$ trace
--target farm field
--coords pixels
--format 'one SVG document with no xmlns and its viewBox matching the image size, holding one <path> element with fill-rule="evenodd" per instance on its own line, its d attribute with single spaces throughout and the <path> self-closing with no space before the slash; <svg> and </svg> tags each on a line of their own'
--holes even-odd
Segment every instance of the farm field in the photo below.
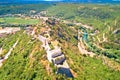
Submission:
<svg viewBox="0 0 120 80">
<path fill-rule="evenodd" d="M 25 19 L 13 17 L 7 17 L 3 18 L 0 18 L 0 22 L 2 22 L 6 24 L 15 24 L 13 25 L 18 24 L 38 24 L 39 22 L 39 20 L 35 19 Z"/>
</svg>

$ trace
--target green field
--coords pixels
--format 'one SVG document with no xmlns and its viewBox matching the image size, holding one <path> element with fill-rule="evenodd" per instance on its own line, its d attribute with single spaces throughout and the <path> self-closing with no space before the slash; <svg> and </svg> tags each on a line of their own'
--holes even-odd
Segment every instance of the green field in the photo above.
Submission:
<svg viewBox="0 0 120 80">
<path fill-rule="evenodd" d="M 2 18 L 0 18 L 0 22 L 4 22 L 4 19 Z"/>
<path fill-rule="evenodd" d="M 0 18 L 0 22 L 4 22 L 6 24 L 15 24 L 13 25 L 18 24 L 38 24 L 39 22 L 39 20 L 35 19 L 26 19 L 13 17 L 7 17 L 3 18 Z"/>
</svg>

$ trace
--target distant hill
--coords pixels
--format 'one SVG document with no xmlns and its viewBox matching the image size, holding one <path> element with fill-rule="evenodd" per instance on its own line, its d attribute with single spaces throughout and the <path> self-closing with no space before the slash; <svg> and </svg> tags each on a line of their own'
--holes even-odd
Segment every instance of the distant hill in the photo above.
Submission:
<svg viewBox="0 0 120 80">
<path fill-rule="evenodd" d="M 50 1 L 54 2 L 58 1 L 61 2 L 59 1 L 64 2 L 77 2 L 78 4 L 78 2 L 82 3 L 80 2 L 85 3 L 120 3 L 120 0 L 0 0 L 0 4 L 7 3 L 35 3 L 48 2 L 52 2 Z"/>
</svg>

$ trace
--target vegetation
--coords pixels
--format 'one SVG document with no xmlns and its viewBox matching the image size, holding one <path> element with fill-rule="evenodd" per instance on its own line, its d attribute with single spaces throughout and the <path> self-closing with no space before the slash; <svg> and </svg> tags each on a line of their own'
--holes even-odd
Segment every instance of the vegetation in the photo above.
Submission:
<svg viewBox="0 0 120 80">
<path fill-rule="evenodd" d="M 52 37 L 56 39 L 60 42 L 60 46 L 62 47 L 62 50 L 66 57 L 66 59 L 68 63 L 70 66 L 70 67 L 73 71 L 73 75 L 75 76 L 75 80 L 79 80 L 90 79 L 90 80 L 95 79 L 103 79 L 101 80 L 108 79 L 112 80 L 114 79 L 119 80 L 120 76 L 119 78 L 118 76 L 120 72 L 118 70 L 114 70 L 113 67 L 109 68 L 109 66 L 105 64 L 104 65 L 103 58 L 99 56 L 101 55 L 97 55 L 96 57 L 92 58 L 85 55 L 83 57 L 79 52 L 79 51 L 77 47 L 77 41 L 76 37 L 73 36 L 78 35 L 73 33 L 76 33 L 76 29 L 74 32 L 73 28 L 69 27 L 68 26 L 63 24 L 60 24 L 58 25 L 50 27 L 55 31 L 52 32 L 50 32 L 58 35 L 52 35 Z M 93 45 L 92 47 L 94 48 L 93 51 L 94 52 L 97 54 L 100 54 L 100 52 L 97 52 L 97 49 L 99 48 L 95 48 Z M 110 64 L 116 63 L 115 64 L 114 66 L 116 66 L 120 64 L 116 62 L 114 62 Z M 111 58 L 110 60 L 112 60 Z M 118 67 L 117 69 L 119 69 Z"/>
<path fill-rule="evenodd" d="M 25 19 L 19 18 L 15 17 L 17 18 L 13 17 L 6 17 L 4 18 L 0 18 L 0 22 L 3 22 L 5 24 L 15 24 L 13 25 L 18 24 L 36 24 L 40 21 L 39 20 L 35 19 Z"/>
<path fill-rule="evenodd" d="M 6 24 L 5 27 L 9 25 L 16 25 L 17 23 L 17 27 L 20 27 L 19 23 L 20 24 L 28 24 L 32 25 L 32 28 L 37 27 L 36 33 L 37 35 L 42 34 L 41 28 L 45 28 L 47 26 L 46 25 L 51 29 L 50 34 L 52 41 L 57 40 L 59 43 L 59 45 L 62 49 L 63 54 L 64 54 L 69 65 L 72 73 L 74 76 L 73 80 L 115 80 L 120 80 L 120 62 L 119 64 L 120 56 L 120 43 L 120 35 L 119 31 L 120 27 L 120 15 L 119 17 L 120 9 L 120 5 L 112 5 L 106 4 L 108 5 L 90 4 L 82 4 L 64 3 L 44 4 L 40 3 L 42 4 L 29 4 L 19 5 L 21 4 L 15 5 L 1 5 L 0 8 L 0 24 Z M 0 79 L 3 80 L 72 80 L 72 79 L 67 78 L 63 75 L 59 74 L 59 75 L 56 74 L 56 70 L 57 70 L 52 63 L 49 63 L 46 57 L 46 53 L 42 47 L 41 49 L 41 43 L 38 39 L 34 38 L 30 35 L 28 35 L 23 31 L 25 30 L 20 30 L 20 31 L 14 34 L 10 34 L 6 36 L 0 38 L 0 48 L 2 47 L 3 48 L 3 52 L 0 56 L 0 57 L 4 57 L 4 56 L 16 41 L 18 39 L 18 43 L 12 52 L 9 58 L 3 62 L 3 66 L 0 69 Z M 86 55 L 81 55 L 78 48 L 78 29 L 81 27 L 79 26 L 71 24 L 75 22 L 76 23 L 80 23 L 85 24 L 92 27 L 94 29 L 90 30 L 85 28 L 85 29 L 88 34 L 88 41 L 83 41 L 85 44 L 85 48 L 87 51 L 91 51 L 96 54 L 98 54 L 94 57 L 90 57 Z M 31 15 L 30 10 L 35 10 L 36 12 L 31 14 L 33 15 L 37 15 L 40 11 L 47 10 L 47 15 L 43 15 L 46 16 L 54 16 L 62 20 L 58 23 L 55 23 L 55 19 L 54 21 L 54 25 L 47 23 L 45 24 L 41 22 L 40 23 L 38 19 L 31 19 L 27 17 Z M 17 13 L 24 14 L 26 18 L 14 17 L 5 17 L 5 15 L 10 14 L 19 14 Z M 65 20 L 65 21 L 69 21 L 72 23 L 70 24 L 66 24 L 61 22 Z M 54 48 L 52 44 L 49 45 L 52 49 Z M 83 25 L 82 28 L 84 27 Z"/>
<path fill-rule="evenodd" d="M 30 10 L 35 10 L 36 12 L 36 13 L 46 9 L 51 6 L 53 5 L 51 4 L 45 4 L 47 3 L 43 4 L 45 3 L 41 3 L 39 4 L 12 4 L 8 5 L 10 4 L 6 5 L 0 5 L 0 15 L 13 14 L 21 14 L 19 13 L 25 14 L 29 14 L 30 12 Z"/>
<path fill-rule="evenodd" d="M 11 56 L 10 54 L 10 58 L 9 58 L 4 62 L 5 64 L 4 63 L 1 69 L 0 67 L 0 74 L 1 74 L 0 76 L 1 80 L 10 80 L 15 79 L 22 80 L 20 79 L 25 80 L 29 80 L 36 79 L 34 80 L 43 79 L 51 79 L 50 76 L 47 76 L 47 73 L 45 68 L 40 61 L 41 61 L 42 57 L 45 53 L 43 49 L 40 49 L 40 47 L 41 43 L 39 41 L 35 40 L 32 41 L 30 36 L 29 38 L 26 34 L 24 34 L 21 32 L 18 33 L 14 35 L 13 36 L 15 37 L 10 37 L 10 38 L 14 39 L 10 41 L 12 41 L 16 39 L 16 35 L 18 39 L 19 37 L 19 42 L 15 49 L 13 50 Z M 9 44 L 13 45 L 12 44 L 11 42 L 4 42 L 5 45 L 6 43 L 6 48 Z M 18 35 L 20 36 L 17 36 Z M 4 47 L 3 48 L 4 50 Z"/>
<path fill-rule="evenodd" d="M 119 45 L 120 41 L 119 30 L 120 26 L 119 25 L 120 17 L 118 16 L 120 12 L 118 9 L 120 8 L 120 5 L 108 5 L 102 4 L 104 5 L 88 4 L 70 4 L 64 3 L 66 4 L 58 4 L 49 8 L 48 9 L 48 14 L 46 15 L 50 16 L 54 16 L 60 18 L 64 20 L 66 20 L 70 21 L 74 23 L 74 22 L 86 24 L 91 27 L 93 27 L 93 30 L 86 30 L 88 31 L 88 35 L 91 34 L 96 34 L 93 36 L 89 36 L 89 42 L 92 43 L 98 44 L 98 46 L 100 46 L 106 49 L 108 49 L 104 51 L 106 52 L 106 53 L 111 52 L 108 54 L 111 54 L 115 56 L 116 54 L 120 54 L 119 53 L 120 48 L 119 50 L 120 43 Z M 94 49 L 92 49 L 92 51 L 99 54 L 101 53 L 105 54 L 98 49 L 96 48 Z M 114 33 L 114 31 L 115 31 L 118 30 L 117 33 Z M 104 42 L 101 41 L 105 39 L 106 37 L 106 41 L 102 41 Z M 69 32 L 70 32 L 70 30 L 66 31 Z M 120 57 L 119 55 L 116 57 Z M 101 42 L 99 42 L 100 39 Z M 91 44 L 91 45 L 95 46 L 92 44 Z M 109 48 L 111 50 L 108 50 Z M 78 28 L 80 27 L 79 25 Z M 93 40 L 94 37 L 94 42 Z M 62 28 L 64 28 L 63 26 Z M 67 34 L 69 34 L 68 32 Z M 96 31 L 98 32 L 95 32 Z M 99 40 L 98 39 L 99 37 Z"/>
</svg>

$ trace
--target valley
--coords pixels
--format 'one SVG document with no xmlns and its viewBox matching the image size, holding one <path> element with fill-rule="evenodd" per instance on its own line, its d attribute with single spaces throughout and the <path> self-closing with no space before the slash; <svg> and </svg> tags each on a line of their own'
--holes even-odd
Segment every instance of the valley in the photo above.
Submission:
<svg viewBox="0 0 120 80">
<path fill-rule="evenodd" d="M 97 4 L 85 4 L 63 3 L 57 3 L 51 4 L 53 3 L 45 4 L 39 3 L 39 4 L 9 5 L 4 5 L 0 6 L 0 79 L 3 80 L 120 80 L 119 73 L 120 75 L 120 35 L 119 31 L 120 27 L 119 21 L 120 22 L 119 10 L 120 6 L 119 4 L 114 5 L 110 4 L 105 4 L 101 5 Z"/>
</svg>

